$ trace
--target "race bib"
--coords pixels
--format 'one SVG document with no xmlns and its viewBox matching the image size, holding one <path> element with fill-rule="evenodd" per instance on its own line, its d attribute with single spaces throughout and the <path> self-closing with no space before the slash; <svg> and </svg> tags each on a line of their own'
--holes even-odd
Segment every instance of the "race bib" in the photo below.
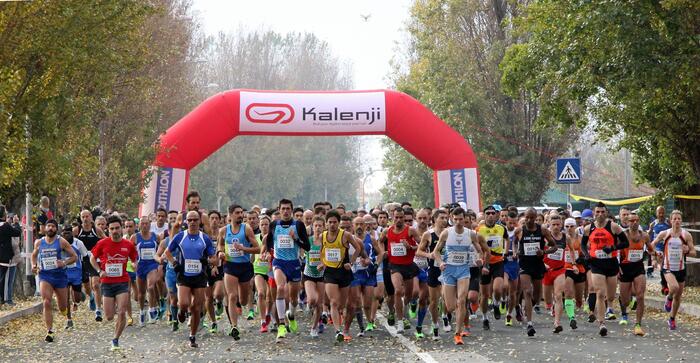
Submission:
<svg viewBox="0 0 700 363">
<path fill-rule="evenodd" d="M 262 260 L 258 260 L 257 265 L 257 266 L 262 268 L 269 267 L 269 262 Z"/>
<path fill-rule="evenodd" d="M 185 273 L 193 274 L 197 274 L 201 273 L 202 269 L 202 265 L 200 260 L 191 259 L 187 259 L 185 260 L 184 269 Z"/>
<path fill-rule="evenodd" d="M 57 263 L 57 258 L 56 256 L 52 256 L 50 257 L 43 257 L 42 260 L 42 269 L 45 270 L 51 270 L 56 269 L 58 268 Z"/>
<path fill-rule="evenodd" d="M 405 246 L 401 243 L 391 243 L 390 245 L 391 251 L 391 255 L 397 257 L 407 256 L 407 251 Z"/>
<path fill-rule="evenodd" d="M 315 267 L 320 265 L 321 261 L 320 251 L 311 251 L 313 252 L 308 252 L 309 256 L 309 265 Z"/>
<path fill-rule="evenodd" d="M 428 267 L 428 262 L 426 257 L 423 257 L 417 256 L 415 257 L 414 258 L 414 262 L 419 268 L 424 269 Z"/>
<path fill-rule="evenodd" d="M 501 244 L 502 238 L 499 236 L 490 236 L 487 241 L 487 244 L 489 248 L 494 249 L 498 249 L 502 247 Z"/>
<path fill-rule="evenodd" d="M 643 250 L 628 250 L 628 252 L 627 259 L 631 262 L 637 262 L 642 260 L 643 256 Z"/>
<path fill-rule="evenodd" d="M 612 255 L 610 254 L 605 253 L 603 250 L 596 250 L 595 257 L 598 259 L 607 259 L 612 258 Z"/>
<path fill-rule="evenodd" d="M 572 261 L 572 254 L 568 249 L 564 254 L 564 258 L 566 263 L 572 264 L 574 263 L 576 258 L 577 258 L 577 252 L 575 251 L 573 252 L 574 256 L 574 258 Z"/>
<path fill-rule="evenodd" d="M 469 253 L 464 251 L 454 251 L 448 253 L 447 264 L 454 265 L 464 265 L 468 263 L 468 261 Z"/>
<path fill-rule="evenodd" d="M 682 249 L 680 245 L 676 246 L 669 246 L 668 250 L 667 251 L 669 261 L 674 262 L 676 262 L 682 260 Z"/>
<path fill-rule="evenodd" d="M 244 256 L 244 252 L 242 250 L 238 250 L 234 249 L 232 245 L 230 245 L 228 250 L 229 254 L 229 257 L 240 257 Z"/>
<path fill-rule="evenodd" d="M 292 238 L 288 235 L 279 235 L 277 236 L 278 246 L 279 248 L 283 248 L 287 249 L 289 248 L 293 248 L 293 242 Z"/>
<path fill-rule="evenodd" d="M 330 262 L 337 263 L 341 261 L 341 252 L 339 248 L 328 248 L 323 251 L 325 251 L 325 255 L 326 261 Z"/>
<path fill-rule="evenodd" d="M 556 260 L 559 261 L 562 259 L 563 253 L 564 250 L 562 248 L 558 248 L 556 252 L 548 254 L 547 257 L 552 260 Z M 567 253 L 566 255 L 568 256 L 569 254 Z"/>
<path fill-rule="evenodd" d="M 123 263 L 106 263 L 105 268 L 105 270 L 107 277 L 121 277 L 123 273 Z"/>
<path fill-rule="evenodd" d="M 536 242 L 532 243 L 524 243 L 523 245 L 524 251 L 524 255 L 527 256 L 536 256 L 540 246 L 539 247 L 540 244 Z"/>
<path fill-rule="evenodd" d="M 153 260 L 155 256 L 156 250 L 155 248 L 145 248 L 141 249 L 141 259 L 144 260 Z"/>
</svg>

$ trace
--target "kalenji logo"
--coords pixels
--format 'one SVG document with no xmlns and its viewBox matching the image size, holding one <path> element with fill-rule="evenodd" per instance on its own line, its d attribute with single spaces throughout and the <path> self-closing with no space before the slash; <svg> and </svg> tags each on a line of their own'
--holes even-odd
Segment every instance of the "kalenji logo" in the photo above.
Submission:
<svg viewBox="0 0 700 363">
<path fill-rule="evenodd" d="M 289 104 L 273 103 L 251 103 L 246 109 L 245 113 L 246 117 L 250 122 L 268 124 L 285 124 L 289 123 L 294 119 L 295 113 L 293 108 Z"/>
</svg>

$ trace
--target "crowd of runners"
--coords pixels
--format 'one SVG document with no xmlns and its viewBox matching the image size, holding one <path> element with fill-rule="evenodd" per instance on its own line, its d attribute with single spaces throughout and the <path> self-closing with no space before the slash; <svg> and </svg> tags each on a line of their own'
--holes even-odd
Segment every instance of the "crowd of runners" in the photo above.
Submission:
<svg viewBox="0 0 700 363">
<path fill-rule="evenodd" d="M 111 349 L 119 350 L 119 339 L 126 326 L 168 321 L 174 331 L 189 329 L 189 345 L 197 348 L 196 333 L 201 329 L 229 334 L 234 340 L 255 339 L 255 335 L 243 336 L 239 320 L 260 320 L 259 334 L 272 333 L 280 343 L 298 331 L 299 310 L 306 310 L 312 338 L 330 329 L 338 345 L 377 329 L 378 311 L 383 310 L 389 325 L 402 335 L 411 331 L 416 339 L 441 340 L 445 335 L 461 346 L 475 323 L 487 331 L 500 321 L 507 327 L 524 325 L 528 337 L 536 336 L 533 312 L 551 314 L 553 334 L 564 332 L 562 320 L 567 319 L 569 329 L 578 329 L 577 316 L 587 317 L 587 323 L 597 324 L 601 337 L 608 334 L 606 323 L 616 320 L 623 326 L 630 324 L 629 314 L 634 314 L 633 334 L 644 337 L 643 321 L 646 280 L 658 266 L 666 299 L 669 330 L 674 330 L 686 278 L 685 259 L 696 254 L 692 236 L 681 227 L 683 213 L 674 210 L 667 219 L 663 206 L 656 209 L 656 220 L 647 226 L 635 212 L 623 207 L 616 219 L 602 202 L 581 212 L 558 209 L 546 211 L 489 205 L 477 212 L 456 204 L 435 208 L 414 209 L 408 204 L 390 203 L 378 209 L 352 211 L 321 201 L 309 209 L 297 208 L 286 198 L 270 208 L 231 206 L 224 212 L 202 210 L 198 192 L 190 192 L 186 198 L 186 212 L 162 210 L 135 218 L 115 212 L 94 217 L 87 209 L 73 225 L 60 226 L 55 220 L 47 220 L 31 257 L 32 267 L 39 276 L 47 343 L 54 341 L 56 332 L 51 308 L 54 296 L 60 313 L 66 317 L 66 329 L 76 329 L 70 314 L 85 303 L 98 321 L 116 321 Z M 132 313 L 132 298 L 139 310 Z"/>
</svg>

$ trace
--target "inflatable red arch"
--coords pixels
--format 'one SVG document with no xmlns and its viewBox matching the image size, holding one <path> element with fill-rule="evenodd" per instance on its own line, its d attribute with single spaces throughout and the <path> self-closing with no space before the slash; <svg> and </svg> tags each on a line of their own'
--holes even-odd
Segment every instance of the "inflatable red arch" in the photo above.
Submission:
<svg viewBox="0 0 700 363">
<path fill-rule="evenodd" d="M 190 170 L 230 140 L 240 135 L 305 136 L 386 135 L 434 171 L 435 205 L 462 201 L 471 209 L 480 209 L 479 176 L 476 158 L 468 142 L 459 134 L 412 97 L 400 92 L 387 90 L 349 91 L 266 91 L 241 89 L 228 91 L 212 96 L 167 130 L 161 137 L 161 149 L 154 162 L 154 176 L 146 187 L 140 212 L 149 213 L 160 207 L 181 210 L 184 206 Z"/>
</svg>

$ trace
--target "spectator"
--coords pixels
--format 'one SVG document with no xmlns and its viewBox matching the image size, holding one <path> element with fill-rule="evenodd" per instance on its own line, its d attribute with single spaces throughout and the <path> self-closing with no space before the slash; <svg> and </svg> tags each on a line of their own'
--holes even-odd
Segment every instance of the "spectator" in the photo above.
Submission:
<svg viewBox="0 0 700 363">
<path fill-rule="evenodd" d="M 19 259 L 19 241 L 18 239 L 21 235 L 21 230 L 13 226 L 11 222 L 6 220 L 7 218 L 5 207 L 0 204 L 0 295 L 0 303 L 13 304 L 12 297 L 13 286 L 15 277 L 17 263 Z M 13 247 L 13 239 L 15 243 Z"/>
</svg>

